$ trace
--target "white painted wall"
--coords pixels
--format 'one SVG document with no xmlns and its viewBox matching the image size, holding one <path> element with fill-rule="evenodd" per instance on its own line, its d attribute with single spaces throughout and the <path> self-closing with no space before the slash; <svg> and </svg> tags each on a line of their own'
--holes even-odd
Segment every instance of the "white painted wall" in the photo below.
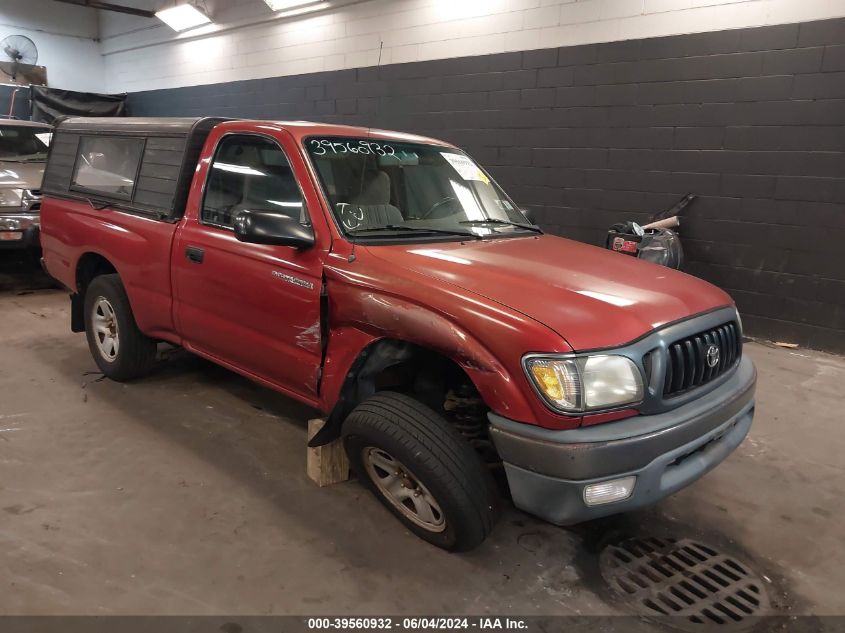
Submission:
<svg viewBox="0 0 845 633">
<path fill-rule="evenodd" d="M 98 31 L 98 16 L 95 10 L 45 0 L 1 0 L 0 5 L 0 39 L 12 34 L 22 34 L 33 40 L 39 51 L 38 64 L 47 66 L 48 86 L 65 89 L 99 92 L 105 90 L 104 61 L 97 41 Z M 0 82 L 5 78 L 0 72 Z"/>
<path fill-rule="evenodd" d="M 205 0 L 216 24 L 196 31 L 178 35 L 156 20 L 72 6 L 48 0 L 2 0 L 0 7 L 0 37 L 10 33 L 25 33 L 36 42 L 51 86 L 78 90 L 120 92 L 212 83 L 375 65 L 380 57 L 383 64 L 630 39 L 813 20 L 845 16 L 845 0 L 328 0 L 321 12 L 280 19 L 260 0 Z M 174 0 L 120 0 L 125 4 L 146 8 L 160 7 Z"/>
<path fill-rule="evenodd" d="M 376 65 L 382 41 L 381 60 L 383 64 L 689 33 L 813 20 L 845 16 L 845 0 L 368 0 L 331 0 L 323 12 L 277 21 L 261 0 L 207 0 L 216 24 L 201 35 L 175 35 L 167 27 L 155 25 L 148 20 L 110 14 L 101 16 L 102 47 L 109 90 L 119 92 L 203 84 Z"/>
</svg>

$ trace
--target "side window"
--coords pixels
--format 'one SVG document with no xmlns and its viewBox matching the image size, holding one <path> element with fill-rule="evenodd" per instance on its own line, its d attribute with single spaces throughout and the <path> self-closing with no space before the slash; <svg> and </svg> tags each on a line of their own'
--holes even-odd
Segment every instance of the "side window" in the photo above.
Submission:
<svg viewBox="0 0 845 633">
<path fill-rule="evenodd" d="M 299 188 L 285 153 L 277 143 L 271 139 L 255 136 L 233 136 L 225 136 L 218 145 L 209 171 L 201 214 L 201 222 L 222 227 L 231 227 L 238 212 L 243 210 L 273 212 L 286 215 L 304 224 L 309 223 Z"/>
<path fill-rule="evenodd" d="M 90 136 L 80 138 L 71 188 L 100 193 L 127 200 L 131 199 L 145 143 L 144 139 L 138 138 L 102 137 Z"/>
</svg>

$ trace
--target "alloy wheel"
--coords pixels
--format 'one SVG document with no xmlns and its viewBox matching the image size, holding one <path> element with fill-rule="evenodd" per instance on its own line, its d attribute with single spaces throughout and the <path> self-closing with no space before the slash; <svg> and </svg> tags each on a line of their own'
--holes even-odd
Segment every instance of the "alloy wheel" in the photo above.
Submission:
<svg viewBox="0 0 845 633">
<path fill-rule="evenodd" d="M 102 357 L 109 362 L 114 362 L 118 355 L 120 340 L 117 320 L 114 309 L 109 301 L 103 297 L 98 297 L 92 308 L 92 324 L 97 348 Z"/>
<path fill-rule="evenodd" d="M 444 531 L 446 527 L 445 516 L 433 495 L 414 475 L 407 467 L 381 448 L 371 446 L 363 449 L 362 456 L 368 474 L 383 496 L 410 521 L 426 530 L 438 533 Z"/>
</svg>

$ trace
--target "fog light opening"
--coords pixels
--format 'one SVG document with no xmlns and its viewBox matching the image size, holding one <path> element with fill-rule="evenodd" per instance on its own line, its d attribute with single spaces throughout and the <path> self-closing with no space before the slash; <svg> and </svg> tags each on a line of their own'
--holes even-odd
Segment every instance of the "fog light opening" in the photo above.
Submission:
<svg viewBox="0 0 845 633">
<path fill-rule="evenodd" d="M 587 506 L 595 506 L 624 500 L 629 498 L 633 491 L 636 479 L 636 475 L 627 477 L 611 480 L 585 486 L 583 494 L 584 501 Z"/>
</svg>

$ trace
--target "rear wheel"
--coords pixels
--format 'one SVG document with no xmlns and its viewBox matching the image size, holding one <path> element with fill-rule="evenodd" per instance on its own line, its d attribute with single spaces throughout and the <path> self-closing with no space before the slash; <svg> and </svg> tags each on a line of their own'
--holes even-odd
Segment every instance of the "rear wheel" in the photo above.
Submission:
<svg viewBox="0 0 845 633">
<path fill-rule="evenodd" d="M 392 392 L 381 392 L 359 405 L 348 417 L 343 426 L 344 444 L 352 467 L 360 481 L 410 530 L 425 540 L 446 550 L 465 551 L 478 546 L 491 531 L 497 514 L 498 501 L 492 479 L 477 454 L 448 422 L 429 407 L 406 395 Z"/>
<path fill-rule="evenodd" d="M 139 331 L 135 321 L 127 295 L 118 275 L 110 274 L 97 277 L 90 283 L 85 294 L 85 327 L 89 348 L 94 359 L 102 373 L 115 381 L 124 381 L 138 377 L 148 372 L 154 364 L 156 352 L 156 342 Z"/>
</svg>

